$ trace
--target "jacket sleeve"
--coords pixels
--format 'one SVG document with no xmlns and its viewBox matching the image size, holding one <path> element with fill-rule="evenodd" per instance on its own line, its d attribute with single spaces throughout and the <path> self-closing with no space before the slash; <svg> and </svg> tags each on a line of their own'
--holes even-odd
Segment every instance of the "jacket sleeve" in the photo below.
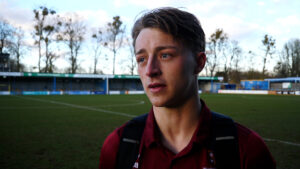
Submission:
<svg viewBox="0 0 300 169">
<path fill-rule="evenodd" d="M 242 126 L 238 125 L 238 129 L 239 141 L 240 152 L 241 168 L 244 169 L 276 169 L 276 164 L 268 148 L 262 138 L 256 133 Z"/>
<path fill-rule="evenodd" d="M 102 146 L 100 156 L 99 169 L 115 169 L 116 165 L 116 161 L 119 145 L 122 129 L 123 128 L 119 128 L 115 130 L 110 134 L 108 136 L 105 140 Z"/>
</svg>

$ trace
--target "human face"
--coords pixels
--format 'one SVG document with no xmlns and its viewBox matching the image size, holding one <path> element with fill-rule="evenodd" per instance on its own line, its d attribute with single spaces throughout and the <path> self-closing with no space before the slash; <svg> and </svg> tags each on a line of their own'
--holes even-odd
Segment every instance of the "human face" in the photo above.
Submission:
<svg viewBox="0 0 300 169">
<path fill-rule="evenodd" d="M 153 106 L 160 107 L 170 107 L 179 106 L 184 103 L 194 95 L 197 95 L 197 65 L 196 60 L 191 51 L 183 48 L 183 46 L 176 41 L 174 39 L 171 35 L 163 32 L 156 28 L 144 28 L 139 34 L 136 40 L 135 47 L 135 53 L 138 66 L 138 71 L 145 91 Z"/>
</svg>

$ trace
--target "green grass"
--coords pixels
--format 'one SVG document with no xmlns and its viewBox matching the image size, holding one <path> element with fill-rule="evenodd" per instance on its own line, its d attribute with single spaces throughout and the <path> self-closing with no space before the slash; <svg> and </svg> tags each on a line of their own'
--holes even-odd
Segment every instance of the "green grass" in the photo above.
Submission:
<svg viewBox="0 0 300 169">
<path fill-rule="evenodd" d="M 148 112 L 151 106 L 145 95 L 116 95 L 110 96 L 94 95 L 92 96 L 0 96 L 0 168 L 11 169 L 31 168 L 46 169 L 58 168 L 59 169 L 89 169 L 98 167 L 99 157 L 102 144 L 107 135 L 116 128 L 131 118 L 129 117 L 106 113 L 100 110 L 125 113 L 134 116 Z M 254 130 L 264 138 L 278 139 L 300 144 L 300 96 L 270 96 L 248 95 L 209 95 L 205 94 L 200 96 L 206 101 L 211 110 L 223 113 L 229 115 L 238 122 Z M 266 141 L 267 144 L 276 161 L 278 169 L 300 169 L 300 147 L 276 142 Z M 140 101 L 144 101 L 143 105 Z"/>
</svg>

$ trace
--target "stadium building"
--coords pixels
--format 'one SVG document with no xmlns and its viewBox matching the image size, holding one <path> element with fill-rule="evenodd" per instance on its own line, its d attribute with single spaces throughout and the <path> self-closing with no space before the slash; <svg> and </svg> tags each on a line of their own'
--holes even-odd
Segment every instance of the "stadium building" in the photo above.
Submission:
<svg viewBox="0 0 300 169">
<path fill-rule="evenodd" d="M 100 94 L 144 94 L 143 88 L 139 76 L 135 75 L 132 76 L 128 75 L 109 75 L 87 74 L 71 74 L 49 73 L 38 73 L 16 72 L 0 72 L 0 95 L 60 95 L 64 94 L 75 95 Z M 217 92 L 219 88 L 218 82 L 224 79 L 221 77 L 202 77 L 198 76 L 198 82 L 201 90 L 198 92 Z"/>
<path fill-rule="evenodd" d="M 268 82 L 268 86 L 269 90 L 276 92 L 276 94 L 295 94 L 300 95 L 300 77 L 289 77 L 287 78 L 280 78 L 266 79 L 264 80 Z"/>
<path fill-rule="evenodd" d="M 219 90 L 218 93 L 222 93 L 243 94 L 283 94 L 300 95 L 300 77 L 289 77 L 285 78 L 272 78 L 261 80 L 242 80 L 240 85 L 241 87 L 239 91 L 234 88 L 231 90 Z"/>
</svg>

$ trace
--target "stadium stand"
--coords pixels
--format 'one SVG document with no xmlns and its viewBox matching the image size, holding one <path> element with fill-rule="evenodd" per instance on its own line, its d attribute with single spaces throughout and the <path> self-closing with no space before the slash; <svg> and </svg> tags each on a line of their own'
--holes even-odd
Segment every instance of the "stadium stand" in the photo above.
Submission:
<svg viewBox="0 0 300 169">
<path fill-rule="evenodd" d="M 74 94 L 78 95 L 85 94 L 138 94 L 143 93 L 143 87 L 140 81 L 139 76 L 135 75 L 132 76 L 128 75 L 108 75 L 86 74 L 70 74 L 48 73 L 7 72 L 0 72 L 0 95 L 6 95 L 10 94 L 15 95 L 53 95 L 68 94 L 70 95 Z M 217 92 L 218 88 L 218 81 L 222 81 L 224 79 L 221 77 L 202 77 L 198 76 L 198 81 L 201 88 L 204 92 Z"/>
<path fill-rule="evenodd" d="M 277 94 L 297 94 L 298 96 L 298 92 L 300 95 L 300 77 L 289 77 L 287 78 L 279 78 L 265 79 L 269 84 L 269 90 L 274 91 L 276 91 Z"/>
<path fill-rule="evenodd" d="M 261 80 L 242 80 L 241 83 L 241 90 L 230 90 L 222 89 L 218 91 L 218 93 L 237 94 L 283 94 L 300 95 L 300 77 L 290 77 L 286 78 L 273 78 Z"/>
</svg>

